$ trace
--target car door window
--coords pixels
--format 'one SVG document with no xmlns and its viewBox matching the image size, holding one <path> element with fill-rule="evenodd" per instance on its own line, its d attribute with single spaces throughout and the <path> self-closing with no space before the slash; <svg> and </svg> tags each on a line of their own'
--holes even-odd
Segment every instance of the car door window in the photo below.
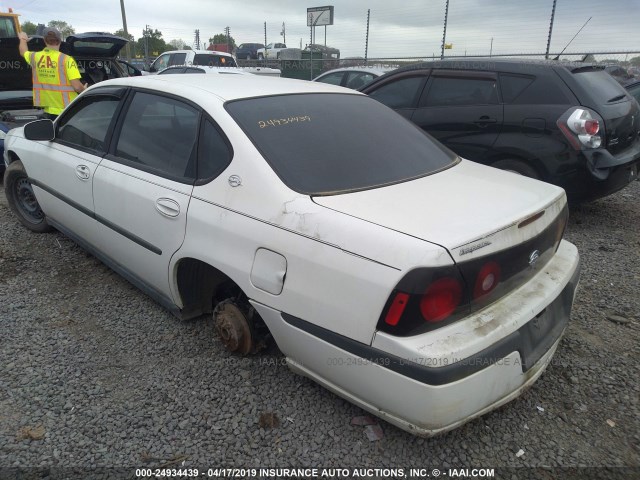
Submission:
<svg viewBox="0 0 640 480">
<path fill-rule="evenodd" d="M 224 135 L 216 127 L 211 121 L 206 119 L 200 137 L 198 149 L 198 169 L 197 176 L 199 180 L 210 180 L 216 177 L 230 164 L 232 156 L 232 151 L 229 143 Z"/>
<path fill-rule="evenodd" d="M 330 84 L 335 85 L 340 85 L 342 81 L 344 74 L 343 72 L 338 72 L 334 73 L 328 74 L 317 80 L 318 82 Z"/>
<path fill-rule="evenodd" d="M 165 68 L 169 65 L 170 55 L 171 54 L 164 54 L 157 58 L 155 62 L 153 63 L 152 67 L 153 67 L 152 71 L 159 71 Z"/>
<path fill-rule="evenodd" d="M 496 79 L 472 78 L 458 78 L 434 76 L 426 98 L 426 106 L 446 106 L 475 105 L 498 104 L 496 84 Z"/>
<path fill-rule="evenodd" d="M 195 179 L 196 169 L 196 140 L 200 116 L 200 112 L 191 106 L 176 99 L 147 93 L 137 92 L 131 102 L 124 119 L 115 152 L 116 157 L 126 160 L 132 165 L 142 169 L 177 181 L 190 182 Z"/>
<path fill-rule="evenodd" d="M 172 54 L 169 62 L 169 66 L 180 65 L 184 65 L 185 63 L 186 57 L 186 53 L 178 53 L 176 54 Z"/>
<path fill-rule="evenodd" d="M 70 111 L 59 120 L 57 128 L 56 139 L 64 144 L 103 153 L 106 152 L 106 136 L 113 119 L 114 114 L 119 103 L 119 98 L 101 95 L 85 97 Z"/>
<path fill-rule="evenodd" d="M 384 85 L 368 95 L 387 106 L 394 109 L 403 108 L 409 108 L 414 106 L 414 102 L 419 90 L 423 86 L 424 77 L 420 76 L 416 76 L 401 79 Z"/>
<path fill-rule="evenodd" d="M 357 89 L 362 87 L 370 83 L 375 77 L 373 74 L 365 72 L 350 72 L 347 79 L 346 87 L 353 89 Z"/>
</svg>

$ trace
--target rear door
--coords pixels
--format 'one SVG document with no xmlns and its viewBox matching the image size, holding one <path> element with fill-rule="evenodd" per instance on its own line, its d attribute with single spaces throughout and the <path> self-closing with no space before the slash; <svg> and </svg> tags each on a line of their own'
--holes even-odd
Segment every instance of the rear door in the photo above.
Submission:
<svg viewBox="0 0 640 480">
<path fill-rule="evenodd" d="M 411 116 L 411 120 L 463 158 L 480 161 L 485 157 L 497 139 L 502 127 L 503 119 L 503 107 L 499 100 L 496 73 L 486 72 L 451 70 L 434 70 L 429 81 L 419 101 L 418 107 Z"/>
<path fill-rule="evenodd" d="M 168 267 L 171 257 L 182 244 L 185 234 L 187 210 L 196 176 L 197 142 L 201 113 L 199 108 L 177 97 L 137 91 L 130 100 L 108 154 L 102 162 L 94 175 L 94 192 L 95 212 L 100 234 L 99 248 L 110 257 L 163 297 L 170 298 Z"/>
</svg>

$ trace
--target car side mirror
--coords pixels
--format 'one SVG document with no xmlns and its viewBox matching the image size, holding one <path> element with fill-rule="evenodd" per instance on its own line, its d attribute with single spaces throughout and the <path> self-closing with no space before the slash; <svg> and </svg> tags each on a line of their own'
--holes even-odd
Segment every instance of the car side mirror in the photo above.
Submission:
<svg viewBox="0 0 640 480">
<path fill-rule="evenodd" d="M 38 120 L 28 123 L 24 126 L 24 135 L 26 139 L 37 141 L 52 141 L 55 137 L 54 125 L 52 121 L 48 119 L 41 119 L 43 120 Z"/>
<path fill-rule="evenodd" d="M 150 65 L 152 66 L 149 66 L 148 71 L 149 72 L 154 73 L 152 72 L 157 72 L 157 70 L 154 65 Z"/>
</svg>

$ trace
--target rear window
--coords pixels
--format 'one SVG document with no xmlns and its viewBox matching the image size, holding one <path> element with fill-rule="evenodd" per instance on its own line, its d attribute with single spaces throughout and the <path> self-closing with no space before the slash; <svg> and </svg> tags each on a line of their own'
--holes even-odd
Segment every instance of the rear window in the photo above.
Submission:
<svg viewBox="0 0 640 480">
<path fill-rule="evenodd" d="M 453 165 L 458 157 L 421 130 L 385 106 L 367 96 L 342 94 L 298 94 L 247 99 L 228 102 L 226 108 L 256 146 L 279 177 L 291 190 L 310 195 L 327 195 L 374 188 L 425 176 Z"/>
<path fill-rule="evenodd" d="M 205 66 L 214 67 L 236 67 L 237 65 L 232 57 L 225 56 L 212 54 L 196 54 L 193 61 L 193 65 Z"/>
<path fill-rule="evenodd" d="M 574 73 L 574 78 L 581 86 L 585 91 L 589 92 L 590 96 L 599 103 L 605 104 L 615 99 L 620 100 L 620 96 L 625 94 L 625 90 L 621 86 L 610 74 L 602 70 L 592 71 L 585 71 Z"/>
</svg>

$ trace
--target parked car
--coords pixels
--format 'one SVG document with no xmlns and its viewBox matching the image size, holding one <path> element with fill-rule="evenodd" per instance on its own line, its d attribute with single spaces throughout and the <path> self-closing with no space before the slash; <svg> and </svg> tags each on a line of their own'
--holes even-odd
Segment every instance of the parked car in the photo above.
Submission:
<svg viewBox="0 0 640 480">
<path fill-rule="evenodd" d="M 158 72 L 158 75 L 192 74 L 230 74 L 235 75 L 250 74 L 238 68 L 227 69 L 229 68 L 211 67 L 202 67 L 172 66 Z"/>
<path fill-rule="evenodd" d="M 125 60 L 119 59 L 117 59 L 117 61 L 120 65 L 123 70 L 127 75 L 131 77 L 136 76 L 142 76 L 142 71 L 137 67 L 133 64 Z"/>
<path fill-rule="evenodd" d="M 620 189 L 636 178 L 640 159 L 640 109 L 620 85 L 600 66 L 581 63 L 565 63 L 554 61 L 535 61 L 466 59 L 462 61 L 439 61 L 407 66 L 378 78 L 361 90 L 400 113 L 464 158 L 552 183 L 563 187 L 573 201 L 590 200 L 607 195 Z"/>
<path fill-rule="evenodd" d="M 632 97 L 635 98 L 640 104 L 640 81 L 636 81 L 629 84 L 625 86 L 625 88 Z"/>
<path fill-rule="evenodd" d="M 257 50 L 257 59 L 279 59 L 279 55 L 281 50 L 287 49 L 286 44 L 282 43 L 270 43 L 265 47 Z"/>
<path fill-rule="evenodd" d="M 278 69 L 263 67 L 223 67 L 173 66 L 158 72 L 158 75 L 177 74 L 248 74 L 262 75 L 267 76 L 280 77 L 281 71 Z"/>
<path fill-rule="evenodd" d="M 337 85 L 353 89 L 359 89 L 369 84 L 376 78 L 393 70 L 392 68 L 370 67 L 347 67 L 330 70 L 313 79 L 313 81 Z"/>
<path fill-rule="evenodd" d="M 237 67 L 237 63 L 231 54 L 224 52 L 204 50 L 177 50 L 163 53 L 156 58 L 149 68 L 149 73 L 156 73 L 170 66 L 193 66 L 216 67 Z"/>
<path fill-rule="evenodd" d="M 6 140 L 5 192 L 10 208 L 22 225 L 37 233 L 57 228 L 183 319 L 213 313 L 215 329 L 226 348 L 241 355 L 256 351 L 272 336 L 292 368 L 374 414 L 415 434 L 430 435 L 454 428 L 515 398 L 541 375 L 555 351 L 569 319 L 579 274 L 577 247 L 562 239 L 568 212 L 565 193 L 556 186 L 463 160 L 389 109 L 359 92 L 324 84 L 244 75 L 176 75 L 171 83 L 161 76 L 117 79 L 84 91 L 55 121 L 41 120 L 11 131 Z"/>
<path fill-rule="evenodd" d="M 629 73 L 624 67 L 617 65 L 610 65 L 605 67 L 605 71 L 608 73 L 619 83 L 624 86 L 629 83 L 635 81 L 635 76 Z"/>
<path fill-rule="evenodd" d="M 258 50 L 265 48 L 264 44 L 260 43 L 244 43 L 237 47 L 235 54 L 238 59 L 242 59 L 249 60 L 258 58 Z"/>
</svg>

